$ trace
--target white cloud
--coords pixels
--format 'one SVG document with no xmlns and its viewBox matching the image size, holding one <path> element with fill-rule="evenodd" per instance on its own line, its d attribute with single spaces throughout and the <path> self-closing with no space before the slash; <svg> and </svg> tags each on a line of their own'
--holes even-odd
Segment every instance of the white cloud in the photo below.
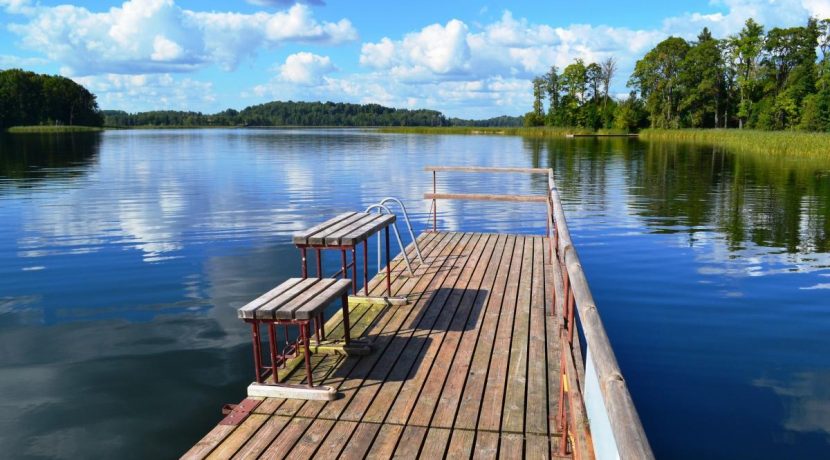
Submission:
<svg viewBox="0 0 830 460">
<path fill-rule="evenodd" d="M 17 68 L 26 68 L 46 65 L 49 61 L 45 59 L 41 58 L 23 57 L 11 55 L 0 55 L 0 69 Z"/>
<path fill-rule="evenodd" d="M 299 52 L 288 56 L 284 64 L 280 66 L 280 77 L 285 81 L 302 85 L 313 85 L 321 83 L 324 75 L 333 72 L 337 70 L 328 56 L 321 56 L 306 52 Z"/>
<path fill-rule="evenodd" d="M 9 25 L 9 29 L 20 37 L 23 47 L 43 53 L 75 76 L 113 73 L 134 74 L 192 71 L 214 63 L 227 70 L 235 68 L 242 59 L 252 55 L 259 49 L 289 42 L 310 42 L 324 44 L 336 44 L 357 39 L 357 32 L 346 18 L 336 22 L 321 22 L 316 20 L 308 6 L 296 4 L 287 10 L 272 13 L 260 12 L 249 14 L 222 12 L 197 12 L 178 7 L 173 0 L 131 0 L 103 12 L 93 12 L 83 7 L 64 5 L 52 7 L 32 6 L 20 1 L 0 0 L 9 12 L 24 14 L 28 22 Z"/>
<path fill-rule="evenodd" d="M 100 107 L 108 109 L 121 109 L 130 111 L 165 110 L 189 110 L 198 111 L 202 107 L 212 107 L 216 100 L 212 83 L 168 74 L 133 75 L 114 74 L 94 75 L 96 76 L 75 77 L 74 80 L 96 94 Z"/>
</svg>

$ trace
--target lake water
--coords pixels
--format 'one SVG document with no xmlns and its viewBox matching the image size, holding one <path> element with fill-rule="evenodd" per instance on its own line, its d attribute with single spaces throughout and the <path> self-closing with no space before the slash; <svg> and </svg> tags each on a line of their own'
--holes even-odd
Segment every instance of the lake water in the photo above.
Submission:
<svg viewBox="0 0 830 460">
<path fill-rule="evenodd" d="M 65 136 L 14 135 L 0 138 L 0 453 L 17 458 L 169 458 L 181 454 L 219 421 L 221 404 L 241 400 L 252 375 L 248 330 L 237 318 L 234 310 L 284 278 L 299 275 L 299 255 L 289 240 L 291 233 L 343 211 L 362 209 L 386 196 L 398 196 L 409 205 L 417 232 L 426 228 L 428 207 L 421 195 L 432 187 L 425 164 L 554 167 L 569 224 L 608 333 L 657 458 L 827 458 L 830 443 L 830 161 L 790 161 L 731 155 L 717 150 L 629 140 L 534 140 L 515 137 L 395 135 L 356 130 L 200 130 L 196 131 L 121 131 Z M 534 205 L 440 202 L 441 230 L 544 232 L 544 209 Z M 545 177 L 439 174 L 439 188 L 458 192 L 543 193 Z"/>
</svg>

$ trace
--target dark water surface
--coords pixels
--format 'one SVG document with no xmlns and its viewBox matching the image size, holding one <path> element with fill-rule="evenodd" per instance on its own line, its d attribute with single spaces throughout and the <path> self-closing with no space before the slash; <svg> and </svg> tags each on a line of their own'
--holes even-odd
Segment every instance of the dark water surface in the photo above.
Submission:
<svg viewBox="0 0 830 460">
<path fill-rule="evenodd" d="M 691 147 L 626 140 L 531 140 L 514 137 L 391 135 L 349 130 L 206 130 L 202 131 L 125 131 L 59 136 L 17 135 L 0 138 L 0 454 L 18 458 L 168 458 L 180 455 L 219 420 L 221 403 L 240 401 L 252 375 L 247 330 L 236 317 L 235 309 L 299 270 L 299 254 L 289 241 L 291 233 L 343 211 L 360 209 L 386 196 L 398 196 L 410 205 L 418 232 L 426 227 L 428 205 L 420 198 L 432 185 L 424 164 L 554 167 L 571 228 L 607 330 L 658 458 L 828 458 L 830 447 L 830 162 L 772 160 Z M 544 207 L 442 201 L 438 226 L 450 230 L 543 232 Z M 444 174 L 439 188 L 460 192 L 543 193 L 545 178 Z"/>
</svg>

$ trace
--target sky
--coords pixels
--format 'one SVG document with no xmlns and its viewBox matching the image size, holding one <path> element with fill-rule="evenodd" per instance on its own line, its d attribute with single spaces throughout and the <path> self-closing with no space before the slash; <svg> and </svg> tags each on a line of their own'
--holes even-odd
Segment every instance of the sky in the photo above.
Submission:
<svg viewBox="0 0 830 460">
<path fill-rule="evenodd" d="M 461 0 L 378 1 L 346 0 L 158 0 L 100 1 L 0 0 L 0 69 L 17 68 L 69 77 L 96 93 L 100 108 L 130 111 L 163 110 L 190 110 L 210 113 L 277 100 L 377 103 L 391 107 L 436 109 L 448 116 L 482 119 L 501 115 L 522 115 L 532 104 L 531 79 L 555 65 L 561 69 L 578 57 L 593 63 L 612 57 L 619 61 L 611 92 L 620 97 L 628 92 L 626 83 L 637 59 L 670 34 L 692 40 L 707 26 L 717 38 L 737 33 L 749 16 L 769 28 L 803 25 L 809 17 L 830 18 L 830 0 L 651 0 L 635 2 L 608 0 L 494 2 Z"/>
</svg>

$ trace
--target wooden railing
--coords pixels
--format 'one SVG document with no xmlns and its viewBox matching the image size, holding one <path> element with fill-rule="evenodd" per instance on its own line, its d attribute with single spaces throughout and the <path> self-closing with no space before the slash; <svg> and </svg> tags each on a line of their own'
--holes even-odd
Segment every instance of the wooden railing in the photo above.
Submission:
<svg viewBox="0 0 830 460">
<path fill-rule="evenodd" d="M 562 293 L 562 310 L 557 312 L 553 301 L 549 314 L 558 316 L 560 326 L 561 354 L 560 404 L 558 410 L 557 428 L 562 435 L 559 454 L 571 454 L 578 459 L 600 458 L 653 459 L 654 456 L 597 310 L 577 253 L 570 236 L 552 169 L 542 168 L 504 168 L 431 166 L 424 169 L 433 173 L 433 194 L 426 193 L 424 198 L 432 200 L 433 230 L 437 228 L 437 199 L 450 199 L 543 202 L 547 204 L 546 233 L 549 237 L 551 256 L 555 256 L 555 285 L 551 287 L 556 297 L 557 289 Z M 441 171 L 493 173 L 517 173 L 548 174 L 548 196 L 530 195 L 489 195 L 436 193 L 436 173 Z M 578 327 L 585 339 L 584 360 L 577 333 Z"/>
</svg>

